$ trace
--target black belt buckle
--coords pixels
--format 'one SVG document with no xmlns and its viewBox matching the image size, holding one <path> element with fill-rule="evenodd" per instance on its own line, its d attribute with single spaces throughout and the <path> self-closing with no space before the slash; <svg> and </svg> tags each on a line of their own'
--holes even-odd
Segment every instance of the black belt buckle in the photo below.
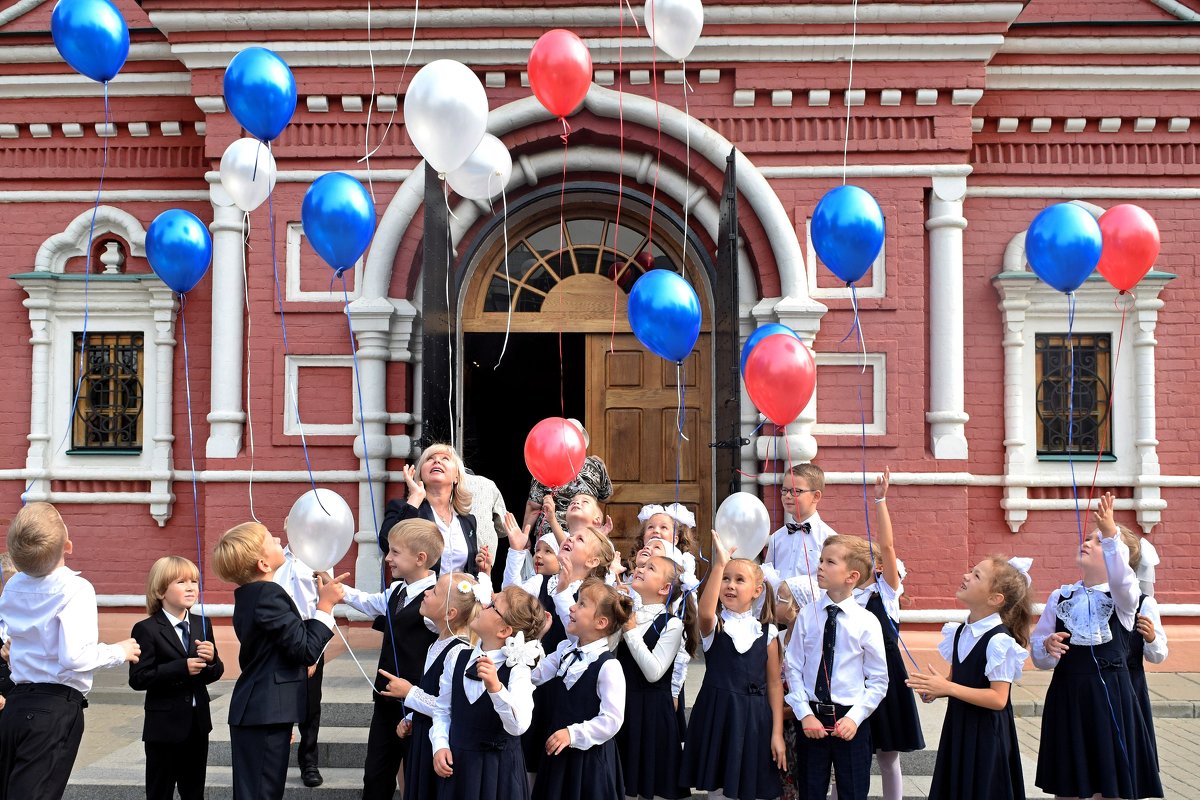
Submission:
<svg viewBox="0 0 1200 800">
<path fill-rule="evenodd" d="M 836 704 L 831 703 L 816 703 L 812 706 L 814 714 L 827 730 L 831 730 L 836 726 L 837 712 Z"/>
</svg>

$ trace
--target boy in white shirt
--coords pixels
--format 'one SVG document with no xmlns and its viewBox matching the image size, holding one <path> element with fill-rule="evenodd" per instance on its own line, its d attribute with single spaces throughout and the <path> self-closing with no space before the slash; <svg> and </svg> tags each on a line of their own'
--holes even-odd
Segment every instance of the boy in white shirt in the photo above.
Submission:
<svg viewBox="0 0 1200 800">
<path fill-rule="evenodd" d="M 90 582 L 65 566 L 65 558 L 74 551 L 65 523 L 53 505 L 38 502 L 26 505 L 14 518 L 8 530 L 7 548 L 18 571 L 0 596 L 0 638 L 11 642 L 10 665 L 15 686 L 7 695 L 6 712 L 0 720 L 0 798 L 31 800 L 62 798 L 84 733 L 85 694 L 92 688 L 92 671 L 137 661 L 141 650 L 133 637 L 112 645 L 98 642 L 98 614 L 95 591 Z"/>
<path fill-rule="evenodd" d="M 822 497 L 825 483 L 824 470 L 812 463 L 802 463 L 794 466 L 784 476 L 780 492 L 782 505 L 789 521 L 772 534 L 768 542 L 764 565 L 773 565 L 781 577 L 788 585 L 798 605 L 802 608 L 812 602 L 820 592 L 815 576 L 824 541 L 838 533 L 821 520 L 816 508 Z"/>
</svg>

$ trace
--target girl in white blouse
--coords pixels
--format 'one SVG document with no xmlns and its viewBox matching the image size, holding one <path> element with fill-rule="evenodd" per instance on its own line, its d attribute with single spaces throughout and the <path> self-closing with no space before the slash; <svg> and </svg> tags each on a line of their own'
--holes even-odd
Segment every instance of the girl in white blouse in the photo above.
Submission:
<svg viewBox="0 0 1200 800">
<path fill-rule="evenodd" d="M 985 800 L 1024 800 L 1024 785 L 1011 700 L 1011 685 L 1020 678 L 1027 653 L 1032 616 L 1029 573 L 1031 559 L 1005 559 L 993 556 L 985 559 L 964 575 L 955 597 L 969 610 L 967 623 L 947 623 L 938 651 L 952 666 L 948 677 L 929 667 L 929 673 L 913 672 L 907 682 L 927 703 L 942 697 L 949 698 L 929 797 L 947 800 L 969 797 Z"/>
</svg>

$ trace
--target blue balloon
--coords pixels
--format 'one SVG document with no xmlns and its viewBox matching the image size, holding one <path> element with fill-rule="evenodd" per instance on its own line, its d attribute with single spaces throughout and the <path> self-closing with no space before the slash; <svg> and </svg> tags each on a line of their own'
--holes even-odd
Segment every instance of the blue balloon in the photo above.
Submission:
<svg viewBox="0 0 1200 800">
<path fill-rule="evenodd" d="M 776 334 L 787 334 L 799 340 L 800 338 L 796 332 L 784 325 L 777 323 L 769 323 L 758 328 L 748 337 L 742 349 L 740 367 L 740 372 L 744 375 L 747 361 L 751 352 L 758 343 L 768 336 Z"/>
<path fill-rule="evenodd" d="M 146 234 L 146 255 L 154 271 L 171 289 L 182 294 L 191 290 L 208 271 L 212 257 L 212 242 L 208 229 L 200 219 L 190 212 L 178 209 L 171 209 L 158 215 L 151 224 Z"/>
<path fill-rule="evenodd" d="M 110 0 L 59 0 L 52 13 L 51 26 L 53 40 L 58 51 L 69 65 L 80 73 L 98 82 L 107 82 L 117 75 L 126 61 L 130 45 L 128 25 L 120 12 Z"/>
<path fill-rule="evenodd" d="M 297 100 L 297 89 L 293 74 L 285 61 L 272 51 L 261 47 L 249 47 L 239 52 L 230 62 L 224 74 L 223 91 L 229 110 L 246 131 L 262 141 L 272 141 L 281 133 L 293 116 Z"/>
<path fill-rule="evenodd" d="M 1071 293 L 1083 283 L 1096 267 L 1102 252 L 1102 234 L 1097 220 L 1082 207 L 1068 202 L 1050 206 L 1038 214 L 1026 233 L 1025 246 L 1027 259 L 1034 272 L 1046 283 L 1060 292 Z"/>
<path fill-rule="evenodd" d="M 301 212 L 303 230 L 314 250 L 340 275 L 346 270 L 352 268 L 365 251 L 372 238 L 376 222 L 375 207 L 368 192 L 359 181 L 343 173 L 335 172 L 321 176 L 310 186 L 303 200 Z"/>
<path fill-rule="evenodd" d="M 634 334 L 643 345 L 667 361 L 680 362 L 691 353 L 699 334 L 701 315 L 699 299 L 693 287 L 677 273 L 661 269 L 655 269 L 642 274 L 629 293 L 627 315 Z"/>
<path fill-rule="evenodd" d="M 814 211 L 811 224 L 811 236 L 813 245 L 822 262 L 836 275 L 849 285 L 860 279 L 874 263 L 882 247 L 884 238 L 884 220 L 882 211 L 872 195 L 857 186 L 843 185 L 827 192 L 819 202 Z"/>
</svg>

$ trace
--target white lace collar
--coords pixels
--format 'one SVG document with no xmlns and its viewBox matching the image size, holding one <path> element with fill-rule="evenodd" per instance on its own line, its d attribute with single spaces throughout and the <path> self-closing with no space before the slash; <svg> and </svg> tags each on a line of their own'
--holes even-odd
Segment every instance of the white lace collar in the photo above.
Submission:
<svg viewBox="0 0 1200 800">
<path fill-rule="evenodd" d="M 1106 643 L 1112 640 L 1112 633 L 1109 621 L 1115 607 L 1113 599 L 1107 594 L 1109 587 L 1107 583 L 1085 588 L 1079 581 L 1078 583 L 1060 588 L 1060 597 L 1056 611 L 1057 618 L 1061 620 L 1071 635 L 1070 644 L 1082 646 L 1094 646 Z"/>
<path fill-rule="evenodd" d="M 722 628 L 732 641 L 737 652 L 745 654 L 752 647 L 755 641 L 763 635 L 763 628 L 752 608 L 745 612 L 734 612 L 727 610 L 721 611 Z"/>
<path fill-rule="evenodd" d="M 646 605 L 641 605 L 636 612 L 636 621 L 639 626 L 647 623 L 655 619 L 665 611 L 665 605 L 661 604 L 650 604 Z"/>
</svg>

